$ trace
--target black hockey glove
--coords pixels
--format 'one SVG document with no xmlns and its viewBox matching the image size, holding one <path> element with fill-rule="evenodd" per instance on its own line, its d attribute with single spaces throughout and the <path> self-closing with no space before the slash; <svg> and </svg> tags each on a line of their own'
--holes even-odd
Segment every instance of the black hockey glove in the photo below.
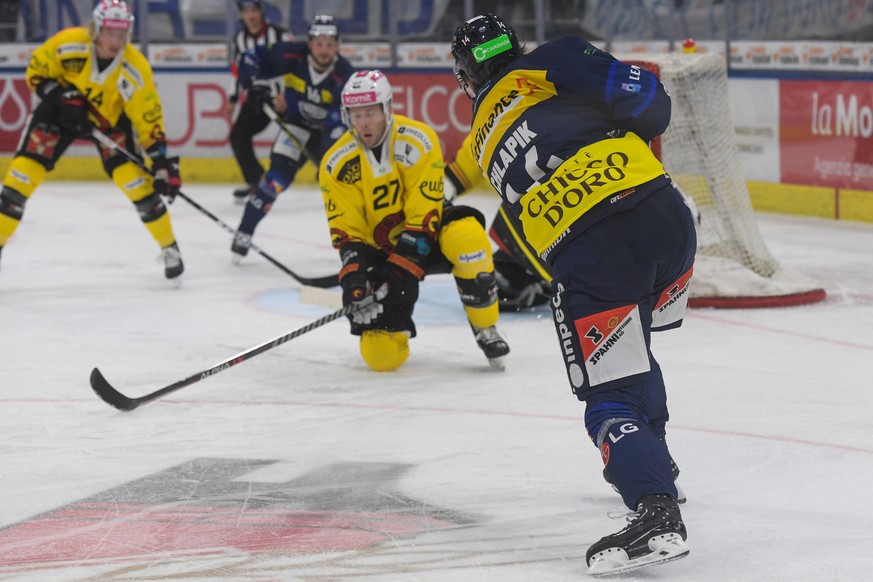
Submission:
<svg viewBox="0 0 873 582">
<path fill-rule="evenodd" d="M 361 272 L 355 272 L 347 275 L 343 278 L 341 285 L 343 292 L 342 302 L 344 307 L 351 304 L 356 306 L 347 316 L 352 323 L 363 326 L 367 328 L 375 324 L 383 311 L 384 307 L 381 303 L 377 301 L 363 307 L 360 306 L 361 301 L 365 299 L 371 292 L 371 288 L 365 274 Z"/>
<path fill-rule="evenodd" d="M 419 279 L 408 270 L 393 262 L 389 259 L 381 269 L 379 278 L 382 283 L 387 283 L 388 287 L 386 297 L 381 301 L 387 305 L 404 307 L 411 310 L 418 298 L 419 290 Z"/>
<path fill-rule="evenodd" d="M 87 137 L 90 133 L 93 126 L 88 119 L 89 103 L 82 93 L 75 87 L 64 87 L 54 82 L 50 82 L 43 92 L 44 98 L 55 99 L 59 106 L 58 125 L 66 132 L 78 137 Z"/>
<path fill-rule="evenodd" d="M 166 158 L 166 144 L 159 142 L 150 147 L 147 152 L 152 161 L 152 169 L 154 177 L 154 181 L 153 185 L 154 191 L 166 199 L 168 203 L 172 203 L 180 192 L 181 184 L 181 179 L 179 171 L 179 157 Z"/>
</svg>

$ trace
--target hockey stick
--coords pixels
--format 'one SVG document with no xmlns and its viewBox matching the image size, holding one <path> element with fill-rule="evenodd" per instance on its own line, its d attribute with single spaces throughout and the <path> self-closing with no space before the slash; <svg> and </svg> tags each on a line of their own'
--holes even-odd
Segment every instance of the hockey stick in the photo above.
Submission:
<svg viewBox="0 0 873 582">
<path fill-rule="evenodd" d="M 356 304 L 350 304 L 305 326 L 261 344 L 231 357 L 209 368 L 143 396 L 132 398 L 121 393 L 108 383 L 97 367 L 93 369 L 90 376 L 90 385 L 97 395 L 108 404 L 122 411 L 131 411 L 142 405 L 221 372 L 337 319 L 366 307 L 384 298 L 387 293 L 387 286 L 384 285 Z"/>
<path fill-rule="evenodd" d="M 317 168 L 319 161 L 310 151 L 292 132 L 289 126 L 284 123 L 279 113 L 268 103 L 264 103 L 262 109 L 269 119 L 276 123 L 282 132 L 286 134 L 288 138 L 292 141 Z"/>
<path fill-rule="evenodd" d="M 339 284 L 338 274 L 312 278 L 300 276 L 253 243 L 249 248 L 256 252 L 285 273 L 304 285 L 324 288 L 333 287 Z M 92 136 L 103 145 L 120 153 L 137 166 L 151 175 L 152 171 L 146 167 L 141 159 L 100 131 L 95 128 L 92 132 Z M 182 192 L 178 192 L 178 196 L 205 215 L 211 219 L 229 233 L 236 234 L 234 229 L 208 210 Z"/>
</svg>

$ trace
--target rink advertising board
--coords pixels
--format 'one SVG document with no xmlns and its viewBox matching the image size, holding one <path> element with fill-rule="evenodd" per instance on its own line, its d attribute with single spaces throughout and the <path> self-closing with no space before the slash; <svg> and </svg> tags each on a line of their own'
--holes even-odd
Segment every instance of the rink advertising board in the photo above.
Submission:
<svg viewBox="0 0 873 582">
<path fill-rule="evenodd" d="M 833 213 L 815 211 L 815 215 L 873 221 L 873 82 L 865 80 L 814 80 L 759 78 L 733 78 L 729 80 L 735 133 L 744 176 L 749 181 L 754 205 L 767 210 L 794 212 L 805 197 L 830 197 L 826 207 L 836 209 Z M 228 139 L 231 122 L 223 115 L 233 80 L 221 64 L 227 58 L 225 45 L 169 45 L 151 47 L 149 54 L 162 97 L 170 146 L 181 156 L 183 177 L 188 181 L 233 182 L 241 180 L 236 164 L 222 163 L 232 158 Z M 398 45 L 398 69 L 388 69 L 392 50 L 388 43 L 344 44 L 343 51 L 357 68 L 382 66 L 389 74 L 394 90 L 394 111 L 425 122 L 439 134 L 446 159 L 451 160 L 469 128 L 472 115 L 471 103 L 458 87 L 446 65 L 446 52 L 437 45 Z M 847 46 L 835 43 L 735 43 L 732 47 L 732 63 L 739 69 L 785 68 L 811 71 L 852 72 L 873 69 L 873 45 Z M 24 84 L 23 71 L 33 46 L 0 45 L 0 57 L 5 65 L 0 74 L 0 170 L 4 170 L 16 147 L 28 116 L 37 101 Z M 102 179 L 103 173 L 91 144 L 76 142 L 52 174 L 55 179 Z M 266 160 L 277 130 L 271 126 L 256 138 L 257 155 Z M 312 180 L 315 170 L 309 166 L 300 173 L 299 180 Z M 714 45 L 701 47 L 714 53 L 719 47 Z"/>
<path fill-rule="evenodd" d="M 818 81 L 786 80 L 781 82 L 779 115 L 782 182 L 839 188 L 873 191 L 873 84 L 844 81 Z"/>
<path fill-rule="evenodd" d="M 170 146 L 186 160 L 202 158 L 226 158 L 230 157 L 229 134 L 231 125 L 224 112 L 231 83 L 229 73 L 156 72 L 155 76 L 164 106 L 166 130 Z M 460 145 L 472 119 L 471 101 L 461 92 L 451 73 L 441 71 L 432 73 L 397 72 L 390 75 L 393 91 L 394 112 L 424 121 L 440 135 L 445 154 L 451 156 Z M 2 74 L 0 78 L 0 156 L 8 156 L 14 153 L 18 140 L 36 100 L 29 92 L 21 75 Z M 276 132 L 276 128 L 269 128 L 258 138 L 259 153 L 266 156 Z M 72 156 L 91 156 L 91 146 L 77 143 L 68 154 Z"/>
<path fill-rule="evenodd" d="M 733 79 L 729 83 L 731 110 L 739 157 L 743 170 L 744 177 L 750 180 L 778 183 L 781 178 L 779 136 L 779 81 L 772 79 Z"/>
</svg>

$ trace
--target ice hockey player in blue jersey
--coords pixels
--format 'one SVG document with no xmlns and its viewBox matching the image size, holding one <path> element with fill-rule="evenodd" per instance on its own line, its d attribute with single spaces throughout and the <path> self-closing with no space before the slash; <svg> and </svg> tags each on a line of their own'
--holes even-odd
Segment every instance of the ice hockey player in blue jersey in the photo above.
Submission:
<svg viewBox="0 0 873 582">
<path fill-rule="evenodd" d="M 339 32 L 333 15 L 317 15 L 308 28 L 308 42 L 279 42 L 270 47 L 260 46 L 244 54 L 240 64 L 239 79 L 241 86 L 248 88 L 248 98 L 255 100 L 256 107 L 272 107 L 281 115 L 284 126 L 292 135 L 283 130 L 279 132 L 271 150 L 270 167 L 250 196 L 231 246 L 232 256 L 236 263 L 248 253 L 257 224 L 264 218 L 279 194 L 289 187 L 298 171 L 309 158 L 318 168 L 322 156 L 345 131 L 340 110 L 340 94 L 345 83 L 354 71 L 350 62 L 339 54 Z M 283 90 L 273 97 L 271 86 L 275 79 L 280 79 Z"/>
<path fill-rule="evenodd" d="M 493 14 L 483 14 L 457 27 L 451 47 L 458 84 L 473 101 L 471 152 L 481 170 L 522 224 L 524 238 L 551 268 L 553 295 L 550 302 L 561 354 L 573 392 L 586 403 L 585 428 L 600 451 L 608 476 L 632 512 L 627 527 L 594 543 L 585 555 L 591 575 L 609 575 L 680 558 L 689 553 L 665 434 L 668 415 L 664 379 L 650 348 L 651 332 L 679 327 L 683 320 L 696 245 L 693 216 L 647 142 L 667 129 L 671 112 L 670 98 L 654 74 L 619 61 L 580 38 L 569 37 L 545 43 L 526 55 L 513 29 Z"/>
</svg>

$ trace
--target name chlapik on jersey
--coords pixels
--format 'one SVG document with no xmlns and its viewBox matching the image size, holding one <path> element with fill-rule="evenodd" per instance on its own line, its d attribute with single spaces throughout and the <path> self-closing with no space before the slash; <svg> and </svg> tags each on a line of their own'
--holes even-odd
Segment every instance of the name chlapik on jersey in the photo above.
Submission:
<svg viewBox="0 0 873 582">
<path fill-rule="evenodd" d="M 523 151 L 533 138 L 537 137 L 537 133 L 529 129 L 527 119 L 514 130 L 510 136 L 505 138 L 501 148 L 495 157 L 495 161 L 490 168 L 489 179 L 494 188 L 500 190 L 502 184 L 502 180 L 509 166 L 516 158 L 521 151 Z"/>
<path fill-rule="evenodd" d="M 511 203 L 516 202 L 520 196 L 509 184 L 518 182 L 513 169 L 513 179 L 508 179 L 507 173 L 521 156 L 524 160 L 525 175 L 532 185 L 547 173 L 539 166 L 544 164 L 553 170 L 550 160 L 538 160 L 538 153 L 532 142 L 543 133 L 542 123 L 537 124 L 538 114 L 530 113 L 533 108 L 556 95 L 555 85 L 546 79 L 546 71 L 525 70 L 513 72 L 497 82 L 475 112 L 472 149 L 474 157 L 495 189 Z"/>
</svg>

